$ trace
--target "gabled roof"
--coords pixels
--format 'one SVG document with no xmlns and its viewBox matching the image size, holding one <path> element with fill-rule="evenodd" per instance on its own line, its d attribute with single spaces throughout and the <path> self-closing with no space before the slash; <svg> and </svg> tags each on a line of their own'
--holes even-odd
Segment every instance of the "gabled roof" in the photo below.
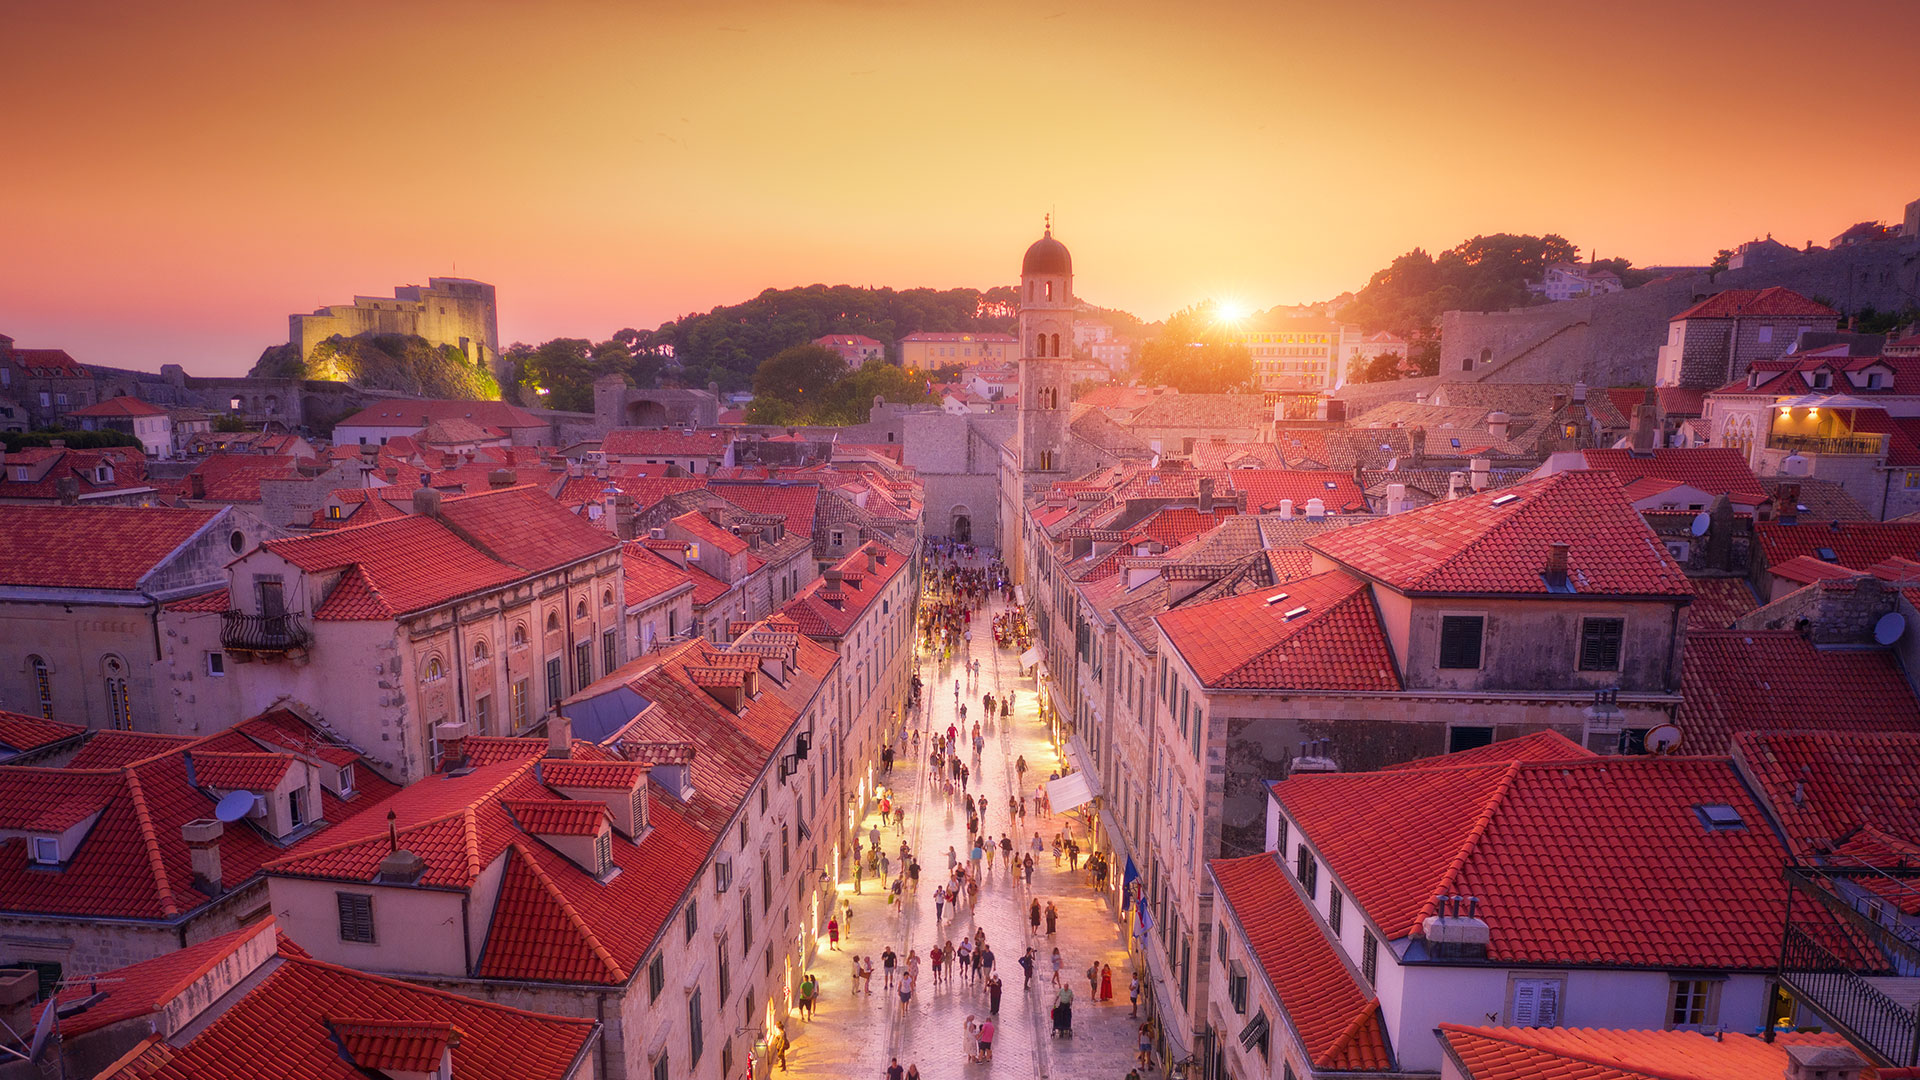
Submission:
<svg viewBox="0 0 1920 1080">
<path fill-rule="evenodd" d="M 1366 582 L 1339 570 L 1285 582 L 1269 591 L 1257 591 L 1159 615 L 1156 620 L 1171 647 L 1188 663 L 1205 686 L 1226 689 L 1297 689 L 1397 691 L 1401 688 L 1389 643 L 1375 613 Z"/>
<path fill-rule="evenodd" d="M 1771 731 L 1743 733 L 1734 737 L 1733 755 L 1774 815 L 1798 858 L 1825 854 L 1867 826 L 1915 843 L 1920 841 L 1920 732 Z"/>
<path fill-rule="evenodd" d="M 1594 758 L 1598 755 L 1556 731 L 1543 730 L 1534 733 L 1493 742 L 1481 747 L 1385 766 L 1390 770 L 1441 768 L 1498 763 L 1571 760 Z"/>
<path fill-rule="evenodd" d="M 1837 320 L 1840 314 L 1831 308 L 1784 287 L 1776 286 L 1758 290 L 1730 289 L 1712 296 L 1673 316 L 1673 320 L 1708 318 L 1758 317 L 1807 317 Z"/>
<path fill-rule="evenodd" d="M 1249 951 L 1256 958 L 1311 1063 L 1317 1070 L 1387 1072 L 1395 1067 L 1378 999 L 1361 981 L 1301 897 L 1289 874 L 1272 852 L 1240 858 L 1212 860 L 1208 867 L 1229 910 L 1244 932 Z"/>
<path fill-rule="evenodd" d="M 698 429 L 666 428 L 617 428 L 607 432 L 602 441 L 601 451 L 609 457 L 637 456 L 676 457 L 716 457 L 724 455 L 734 437 L 733 433 L 716 428 Z"/>
<path fill-rule="evenodd" d="M 42 748 L 84 734 L 88 729 L 82 725 L 72 724 L 4 710 L 0 710 L 0 762 L 12 756 Z"/>
<path fill-rule="evenodd" d="M 1777 876 L 1786 853 L 1727 758 L 1606 757 L 1344 774 L 1299 774 L 1273 785 L 1273 794 L 1367 916 L 1392 940 L 1417 936 L 1442 895 L 1474 896 L 1491 933 L 1488 958 L 1495 963 L 1767 970 L 1776 964 L 1785 897 Z M 1697 808 L 1705 804 L 1729 805 L 1744 823 L 1737 829 L 1709 830 Z"/>
<path fill-rule="evenodd" d="M 671 519 L 672 524 L 693 535 L 699 542 L 707 544 L 728 555 L 734 555 L 747 551 L 750 545 L 746 540 L 728 530 L 715 524 L 699 511 L 691 511 Z"/>
<path fill-rule="evenodd" d="M 1701 447 L 1697 448 L 1656 448 L 1649 453 L 1620 449 L 1588 449 L 1582 452 L 1588 468 L 1612 472 L 1625 484 L 1644 479 L 1656 479 L 1686 484 L 1713 496 L 1727 494 L 1732 502 L 1750 507 L 1765 501 L 1769 494 L 1750 469 L 1741 453 L 1734 449 Z"/>
<path fill-rule="evenodd" d="M 780 613 L 797 624 L 799 632 L 815 638 L 837 638 L 845 636 L 871 607 L 879 595 L 908 564 L 908 559 L 876 541 L 867 541 L 835 566 L 844 576 L 837 590 L 825 577 L 813 579 L 799 594 L 780 609 Z M 875 560 L 872 570 L 866 569 L 869 553 Z"/>
<path fill-rule="evenodd" d="M 160 407 L 130 396 L 121 396 L 101 401 L 87 407 L 69 412 L 68 416 L 93 417 L 147 417 L 168 415 L 167 410 Z"/>
<path fill-rule="evenodd" d="M 1750 584 L 1743 578 L 1691 578 L 1690 583 L 1694 591 L 1694 599 L 1687 609 L 1687 624 L 1690 635 L 1701 630 L 1727 629 L 1738 617 L 1758 608 L 1759 602 Z"/>
<path fill-rule="evenodd" d="M 67 1013 L 59 1018 L 59 1034 L 68 1039 L 124 1021 L 158 1013 L 203 976 L 261 935 L 277 936 L 275 919 L 267 919 L 170 953 L 107 972 L 71 972 L 69 981 L 54 996 L 59 1008 L 70 1009 L 96 994 L 101 999 L 81 1011 Z M 82 974 L 105 975 L 104 979 L 90 981 L 71 977 Z"/>
<path fill-rule="evenodd" d="M 181 1047 L 160 1043 L 122 1065 L 111 1077 L 181 1080 L 252 1076 L 298 1077 L 304 1080 L 364 1080 L 370 1070 L 411 1069 L 424 1063 L 426 1047 L 451 1048 L 453 1075 L 464 1080 L 562 1080 L 574 1076 L 600 1030 L 595 1020 L 534 1013 L 359 972 L 309 958 L 288 944 L 270 972 Z"/>
<path fill-rule="evenodd" d="M 813 535 L 814 523 L 821 487 L 816 483 L 796 484 L 792 483 L 766 484 L 716 482 L 709 484 L 709 490 L 737 506 L 751 512 L 778 516 L 785 519 L 787 532 L 809 537 Z"/>
<path fill-rule="evenodd" d="M 1686 576 L 1624 496 L 1619 480 L 1610 472 L 1568 471 L 1463 499 L 1438 502 L 1383 519 L 1311 538 L 1306 544 L 1323 555 L 1404 593 L 1546 595 L 1552 592 L 1542 574 L 1552 543 L 1569 544 L 1568 580 L 1576 594 L 1690 596 Z"/>
<path fill-rule="evenodd" d="M 1756 522 L 1755 534 L 1767 564 L 1772 567 L 1796 556 L 1809 555 L 1862 572 L 1891 558 L 1920 559 L 1920 522 L 1847 521 L 1818 523 L 1803 518 L 1793 524 L 1784 524 L 1776 520 Z M 1823 548 L 1834 552 L 1831 560 L 1820 554 Z"/>
<path fill-rule="evenodd" d="M 202 500 L 216 502 L 257 503 L 262 502 L 261 481 L 272 478 L 284 478 L 296 475 L 298 459 L 290 456 L 252 453 L 217 453 L 204 458 L 187 476 L 199 478 L 205 494 L 191 497 Z M 182 493 L 191 489 L 183 486 Z"/>
<path fill-rule="evenodd" d="M 220 510 L 120 507 L 15 506 L 0 508 L 0 586 L 134 590 L 153 571 L 215 519 Z"/>
<path fill-rule="evenodd" d="M 74 360 L 64 349 L 36 348 L 12 348 L 3 355 L 20 366 L 32 377 L 85 378 L 91 376 L 88 368 Z"/>
<path fill-rule="evenodd" d="M 1436 1032 L 1447 1055 L 1458 1065 L 1461 1080 L 1758 1080 L 1789 1075 L 1788 1045 L 1851 1048 L 1846 1039 L 1837 1033 L 1780 1032 L 1767 1039 L 1738 1032 L 1717 1033 L 1683 1030 L 1630 1030 L 1547 1027 L 1519 1028 L 1479 1027 L 1442 1022 Z"/>
<path fill-rule="evenodd" d="M 1893 653 L 1884 649 L 1820 649 L 1792 630 L 1741 630 L 1689 631 L 1682 670 L 1682 701 L 1676 721 L 1683 734 L 1682 750 L 1691 753 L 1725 753 L 1739 731 L 1819 730 L 1837 732 L 1920 732 L 1920 703 Z"/>
</svg>

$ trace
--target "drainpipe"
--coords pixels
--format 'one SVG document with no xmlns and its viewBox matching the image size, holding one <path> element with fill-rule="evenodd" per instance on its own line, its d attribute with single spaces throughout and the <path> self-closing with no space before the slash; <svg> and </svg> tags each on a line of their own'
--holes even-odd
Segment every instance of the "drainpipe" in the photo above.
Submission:
<svg viewBox="0 0 1920 1080">
<path fill-rule="evenodd" d="M 460 632 L 458 612 L 456 607 L 450 613 L 453 635 L 453 654 L 451 661 L 456 680 L 457 714 L 461 723 L 468 723 L 467 702 L 464 677 L 464 668 L 467 661 Z M 488 734 L 483 731 L 478 734 Z M 474 731 L 470 726 L 469 731 Z"/>
</svg>

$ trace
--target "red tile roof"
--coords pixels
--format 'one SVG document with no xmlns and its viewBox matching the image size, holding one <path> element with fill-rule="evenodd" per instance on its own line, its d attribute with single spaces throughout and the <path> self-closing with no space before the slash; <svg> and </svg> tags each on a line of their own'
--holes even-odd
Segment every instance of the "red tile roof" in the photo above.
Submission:
<svg viewBox="0 0 1920 1080">
<path fill-rule="evenodd" d="M 441 517 L 496 558 L 526 571 L 545 572 L 613 549 L 619 544 L 611 534 L 587 522 L 532 486 L 487 491 L 443 500 Z"/>
<path fill-rule="evenodd" d="M 1235 469 L 1224 471 L 1224 484 L 1232 490 L 1246 493 L 1246 512 L 1251 513 L 1278 511 L 1281 500 L 1293 500 L 1296 514 L 1304 514 L 1308 500 L 1322 499 L 1329 513 L 1367 513 L 1369 509 L 1365 494 L 1350 472 L 1300 471 L 1285 469 Z"/>
<path fill-rule="evenodd" d="M 1232 918 L 1239 923 L 1248 944 L 1315 1069 L 1389 1072 L 1395 1068 L 1378 1000 L 1362 982 L 1297 891 L 1296 885 L 1272 852 L 1238 858 L 1213 860 L 1208 866 Z"/>
<path fill-rule="evenodd" d="M 89 369 L 74 360 L 64 349 L 34 349 L 12 348 L 7 355 L 30 375 L 40 377 L 84 378 L 90 375 Z"/>
<path fill-rule="evenodd" d="M 1797 556 L 1808 554 L 1821 559 L 1820 548 L 1830 549 L 1835 555 L 1829 561 L 1862 572 L 1891 558 L 1920 559 L 1920 522 L 1862 522 L 1846 521 L 1817 524 L 1803 519 L 1793 525 L 1769 520 L 1756 523 L 1755 532 L 1767 566 L 1777 565 Z"/>
<path fill-rule="evenodd" d="M 1691 753 L 1725 753 L 1737 731 L 1813 729 L 1838 732 L 1920 732 L 1920 705 L 1896 657 L 1884 649 L 1820 649 L 1792 630 L 1691 631 L 1687 636 L 1682 671 L 1683 701 L 1676 721 L 1683 734 L 1682 750 Z"/>
<path fill-rule="evenodd" d="M 895 552 L 878 541 L 868 541 L 835 565 L 844 574 L 841 588 L 829 591 L 830 582 L 823 577 L 810 582 L 795 598 L 782 607 L 780 613 L 793 621 L 802 633 L 815 638 L 838 638 L 848 633 L 879 595 L 908 564 L 908 557 Z M 873 571 L 866 572 L 868 553 L 876 556 Z"/>
<path fill-rule="evenodd" d="M 1212 602 L 1165 612 L 1155 619 L 1167 640 L 1207 687 L 1224 688 L 1398 691 L 1401 687 L 1389 644 L 1377 618 L 1366 582 L 1345 572 L 1333 571 Z"/>
<path fill-rule="evenodd" d="M 695 587 L 697 578 L 704 579 L 708 586 L 708 594 L 703 601 L 696 592 L 696 601 L 703 603 L 725 592 L 728 586 L 695 567 L 683 568 L 649 550 L 643 543 L 631 542 L 622 545 L 622 556 L 625 600 L 629 606 L 638 605 L 687 587 Z"/>
<path fill-rule="evenodd" d="M 122 396 L 107 399 L 81 409 L 72 411 L 67 415 L 85 417 L 147 417 L 167 415 L 167 411 L 160 407 L 130 396 Z"/>
<path fill-rule="evenodd" d="M 72 724 L 4 710 L 0 710 L 0 752 L 15 754 L 35 750 L 85 733 L 88 729 L 82 725 Z"/>
<path fill-rule="evenodd" d="M 230 592 L 228 586 L 221 586 L 198 594 L 169 602 L 163 605 L 165 610 L 177 612 L 202 613 L 223 613 L 232 607 Z"/>
<path fill-rule="evenodd" d="M 273 791 L 286 776 L 295 761 L 290 754 L 257 752 L 235 752 L 223 753 L 197 751 L 189 753 L 193 780 L 197 785 L 224 791 L 245 790 L 259 792 Z"/>
<path fill-rule="evenodd" d="M 361 1069 L 433 1072 L 439 1069 L 447 1052 L 460 1041 L 462 1033 L 454 1025 L 364 1018 L 332 1018 L 326 1023 L 350 1061 Z"/>
<path fill-rule="evenodd" d="M 816 484 L 746 484 L 721 482 L 708 485 L 711 491 L 737 506 L 755 513 L 776 515 L 785 519 L 787 532 L 805 536 L 812 536 L 820 486 Z"/>
<path fill-rule="evenodd" d="M 1779 823 L 1796 855 L 1803 858 L 1825 853 L 1866 826 L 1920 843 L 1920 732 L 1880 733 L 1813 731 L 1746 732 L 1734 738 L 1734 756 Z"/>
<path fill-rule="evenodd" d="M 1740 616 L 1757 608 L 1759 604 L 1751 586 L 1744 578 L 1691 578 L 1695 599 L 1687 610 L 1687 625 L 1690 634 L 1701 630 L 1724 629 Z"/>
<path fill-rule="evenodd" d="M 687 512 L 670 520 L 672 524 L 693 535 L 696 541 L 713 547 L 729 555 L 745 552 L 749 546 L 747 541 L 710 521 L 701 512 Z"/>
<path fill-rule="evenodd" d="M 734 434 L 720 429 L 692 429 L 664 428 L 655 429 L 617 428 L 607 432 L 602 441 L 601 451 L 610 458 L 632 456 L 680 458 L 719 457 L 726 453 Z"/>
<path fill-rule="evenodd" d="M 80 750 L 67 764 L 67 768 L 77 770 L 115 769 L 187 746 L 198 740 L 191 736 L 125 731 L 98 730 L 90 734 Z"/>
<path fill-rule="evenodd" d="M 417 1064 L 432 1039 L 428 1031 L 458 1031 L 458 1043 L 450 1041 L 453 1075 L 464 1080 L 562 1080 L 573 1075 L 598 1033 L 597 1021 L 527 1012 L 316 961 L 285 945 L 277 967 L 183 1046 L 141 1056 L 116 1076 L 179 1080 L 273 1076 L 314 1080 L 361 1080 L 377 1066 L 343 1054 L 343 1046 L 386 1063 L 385 1068 L 406 1070 Z"/>
<path fill-rule="evenodd" d="M 575 801 L 563 798 L 516 798 L 503 800 L 503 804 L 523 830 L 534 835 L 595 835 L 610 818 L 608 807 L 602 802 Z"/>
<path fill-rule="evenodd" d="M 1776 286 L 1758 290 L 1730 289 L 1712 296 L 1673 316 L 1674 320 L 1705 318 L 1805 317 L 1838 320 L 1839 313 L 1827 306 L 1784 287 Z"/>
<path fill-rule="evenodd" d="M 1396 770 L 1452 767 L 1494 763 L 1556 761 L 1592 758 L 1599 756 L 1578 743 L 1555 731 L 1543 730 L 1526 735 L 1497 741 L 1481 747 L 1406 762 L 1385 767 Z"/>
<path fill-rule="evenodd" d="M 1646 456 L 1624 449 L 1589 449 L 1582 452 L 1588 468 L 1613 472 L 1624 484 L 1643 479 L 1657 479 L 1686 484 L 1713 496 L 1726 493 L 1733 503 L 1751 507 L 1767 500 L 1768 493 L 1751 471 L 1741 453 L 1732 449 L 1702 447 L 1698 448 L 1658 448 Z"/>
<path fill-rule="evenodd" d="M 1682 1030 L 1612 1030 L 1551 1027 L 1520 1028 L 1476 1027 L 1442 1022 L 1436 1032 L 1449 1056 L 1458 1064 L 1461 1080 L 1759 1080 L 1790 1075 L 1787 1045 L 1849 1047 L 1847 1040 L 1837 1033 L 1783 1032 L 1769 1040 L 1738 1032 L 1719 1034 Z"/>
<path fill-rule="evenodd" d="M 1851 569 L 1807 555 L 1800 555 L 1767 568 L 1767 574 L 1804 585 L 1823 580 L 1843 580 L 1860 576 L 1864 572 Z"/>
<path fill-rule="evenodd" d="M 1405 593 L 1492 593 L 1545 595 L 1551 592 L 1542 574 L 1551 543 L 1569 544 L 1568 581 L 1582 595 L 1691 595 L 1685 575 L 1624 496 L 1619 480 L 1611 472 L 1569 471 L 1463 499 L 1438 502 L 1377 521 L 1320 534 L 1305 541 L 1309 548 Z"/>
<path fill-rule="evenodd" d="M 127 507 L 100 507 L 0 506 L 0 585 L 59 588 L 137 590 L 146 576 L 215 519 L 218 510 Z"/>
<path fill-rule="evenodd" d="M 1441 895 L 1475 896 L 1491 933 L 1488 957 L 1493 963 L 1566 964 L 1765 970 L 1776 965 L 1785 897 L 1777 876 L 1786 853 L 1727 758 L 1607 757 L 1581 761 L 1527 762 L 1366 773 L 1296 775 L 1272 786 L 1276 798 L 1362 909 L 1393 939 L 1416 936 Z M 1711 832 L 1695 808 L 1705 804 L 1731 805 L 1745 827 Z"/>
<path fill-rule="evenodd" d="M 645 780 L 647 776 L 646 766 L 640 762 L 618 761 L 590 761 L 566 759 L 550 759 L 542 762 L 538 770 L 542 782 L 557 789 L 570 788 L 593 789 L 629 789 Z"/>
<path fill-rule="evenodd" d="M 257 503 L 262 500 L 261 480 L 292 477 L 297 474 L 297 459 L 291 456 L 247 453 L 222 453 L 208 456 L 189 473 L 188 477 L 197 477 L 204 486 L 204 494 L 190 497 L 214 502 Z M 183 492 L 191 491 L 193 480 L 188 480 Z"/>
<path fill-rule="evenodd" d="M 278 933 L 274 919 L 267 919 L 167 954 L 107 972 L 91 973 L 106 976 L 95 982 L 73 977 L 84 973 L 69 972 L 69 980 L 54 997 L 60 1007 L 69 1009 L 98 993 L 102 999 L 82 1010 L 59 1017 L 59 1034 L 68 1039 L 127 1020 L 160 1012 L 203 976 L 262 934 L 272 937 Z"/>
</svg>

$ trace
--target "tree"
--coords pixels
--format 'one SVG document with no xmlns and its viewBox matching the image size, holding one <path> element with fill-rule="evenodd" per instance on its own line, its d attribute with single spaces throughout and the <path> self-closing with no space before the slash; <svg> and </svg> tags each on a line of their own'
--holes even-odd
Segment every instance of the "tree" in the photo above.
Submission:
<svg viewBox="0 0 1920 1080">
<path fill-rule="evenodd" d="M 1150 385 L 1168 385 L 1184 393 L 1224 393 L 1250 386 L 1253 376 L 1251 351 L 1236 339 L 1228 326 L 1217 317 L 1212 302 L 1189 306 L 1169 317 L 1155 336 L 1142 344 L 1134 366 L 1142 381 Z"/>
<path fill-rule="evenodd" d="M 517 382 L 522 391 L 520 400 L 527 405 L 566 411 L 591 411 L 593 407 L 592 386 L 597 370 L 591 342 L 581 338 L 556 338 L 513 357 L 520 361 Z"/>
<path fill-rule="evenodd" d="M 755 400 L 766 399 L 785 402 L 804 413 L 817 407 L 812 403 L 822 401 L 832 387 L 848 373 L 847 365 L 838 352 L 821 346 L 802 344 L 783 349 L 760 365 L 752 378 Z"/>
<path fill-rule="evenodd" d="M 1728 269 L 1734 253 L 1728 249 L 1719 249 L 1708 268 L 1710 274 L 1717 274 Z"/>
<path fill-rule="evenodd" d="M 1405 361 L 1399 352 L 1388 352 L 1372 356 L 1357 356 L 1350 364 L 1347 381 L 1361 383 L 1389 381 L 1403 377 L 1401 367 Z"/>
</svg>

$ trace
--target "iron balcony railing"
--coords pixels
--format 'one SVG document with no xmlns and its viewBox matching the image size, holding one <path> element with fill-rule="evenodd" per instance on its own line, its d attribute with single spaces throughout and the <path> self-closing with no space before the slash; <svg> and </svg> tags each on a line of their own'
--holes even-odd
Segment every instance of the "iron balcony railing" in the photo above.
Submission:
<svg viewBox="0 0 1920 1080">
<path fill-rule="evenodd" d="M 1879 455 L 1884 449 L 1884 435 L 1870 434 L 1825 437 L 1804 435 L 1776 434 L 1769 435 L 1767 445 L 1769 449 L 1805 454 L 1862 455 Z"/>
<path fill-rule="evenodd" d="M 307 648 L 313 639 L 302 613 L 287 613 L 275 615 L 256 615 L 230 609 L 223 615 L 222 642 L 225 649 L 264 652 L 283 652 Z"/>
<path fill-rule="evenodd" d="M 1788 887 L 1788 909 L 1781 950 L 1781 982 L 1793 995 L 1887 1065 L 1909 1068 L 1920 1064 L 1920 1020 L 1912 1006 L 1904 1004 L 1888 991 L 1920 980 L 1920 950 L 1904 927 L 1885 925 L 1862 914 L 1854 905 L 1866 902 L 1875 910 L 1897 910 L 1897 906 L 1870 903 L 1877 896 L 1920 889 L 1920 870 L 1817 866 L 1788 866 L 1784 872 Z"/>
</svg>

